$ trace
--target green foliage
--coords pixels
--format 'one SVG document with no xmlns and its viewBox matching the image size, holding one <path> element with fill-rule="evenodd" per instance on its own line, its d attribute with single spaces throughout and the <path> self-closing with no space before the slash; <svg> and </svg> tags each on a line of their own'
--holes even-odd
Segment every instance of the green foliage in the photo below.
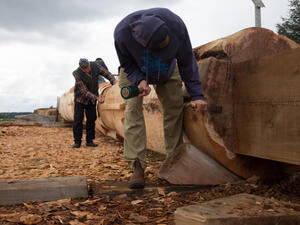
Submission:
<svg viewBox="0 0 300 225">
<path fill-rule="evenodd" d="M 0 118 L 0 122 L 14 121 L 16 119 L 11 118 L 3 117 L 5 118 Z"/>
<path fill-rule="evenodd" d="M 289 8 L 290 6 L 289 13 L 289 17 L 287 18 L 282 18 L 282 23 L 276 25 L 278 34 L 284 35 L 285 36 L 293 40 L 299 44 L 300 44 L 300 0 L 289 0 Z"/>
</svg>

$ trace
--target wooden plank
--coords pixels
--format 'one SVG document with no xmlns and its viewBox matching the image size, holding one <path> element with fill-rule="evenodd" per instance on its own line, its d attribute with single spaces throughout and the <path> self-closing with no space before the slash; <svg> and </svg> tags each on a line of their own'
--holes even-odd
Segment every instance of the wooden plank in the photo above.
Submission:
<svg viewBox="0 0 300 225">
<path fill-rule="evenodd" d="M 266 57 L 233 65 L 233 72 L 235 76 L 234 92 L 234 120 L 237 138 L 237 146 L 235 153 L 269 159 L 292 164 L 300 165 L 300 90 L 300 49 L 296 49 L 280 54 Z"/>
<path fill-rule="evenodd" d="M 73 125 L 73 123 L 68 122 L 62 123 L 64 122 L 41 122 L 23 121 L 8 121 L 4 122 L 0 122 L 0 127 L 18 126 L 24 127 L 29 126 L 34 126 L 51 127 L 72 127 Z"/>
<path fill-rule="evenodd" d="M 253 195 L 245 194 L 239 194 L 232 196 L 214 200 L 199 204 L 178 208 L 175 212 L 175 221 L 176 225 L 229 225 L 269 225 L 273 224 L 280 225 L 293 225 L 300 224 L 300 212 L 295 209 L 300 205 L 295 205 L 285 202 L 280 202 L 273 199 L 269 199 Z"/>
<path fill-rule="evenodd" d="M 24 202 L 33 201 L 39 202 L 44 201 L 53 201 L 61 199 L 81 197 L 88 197 L 87 185 L 86 178 L 82 176 L 76 177 L 62 177 L 44 178 L 34 179 L 32 180 L 16 181 L 0 182 L 0 205 L 6 205 L 19 204 Z"/>
<path fill-rule="evenodd" d="M 38 122 L 18 121 L 6 121 L 4 122 L 0 122 L 0 126 L 6 127 L 11 126 L 42 126 L 42 123 Z"/>
<path fill-rule="evenodd" d="M 73 125 L 73 123 L 67 122 L 64 123 L 60 122 L 50 122 L 48 123 L 42 123 L 42 127 L 72 127 Z"/>
</svg>

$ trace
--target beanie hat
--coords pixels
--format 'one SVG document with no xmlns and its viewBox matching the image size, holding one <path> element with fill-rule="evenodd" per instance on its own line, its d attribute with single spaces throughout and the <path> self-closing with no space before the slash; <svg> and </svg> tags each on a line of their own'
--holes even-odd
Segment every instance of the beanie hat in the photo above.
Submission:
<svg viewBox="0 0 300 225">
<path fill-rule="evenodd" d="M 167 35 L 168 35 L 168 28 L 166 24 L 163 24 L 158 28 L 152 36 L 147 46 L 147 48 L 151 49 L 155 49 L 159 48 L 161 43 L 165 40 Z"/>
<path fill-rule="evenodd" d="M 160 27 L 166 23 L 158 17 L 157 17 L 153 15 L 146 15 L 144 16 L 130 24 L 132 35 L 136 41 L 146 48 L 149 47 L 148 45 L 154 34 L 158 31 Z M 162 33 L 158 32 L 158 38 L 157 36 L 154 41 L 155 43 L 157 39 L 161 39 L 161 37 Z M 162 32 L 165 31 L 163 28 Z"/>
<path fill-rule="evenodd" d="M 89 61 L 87 59 L 83 58 L 82 57 L 79 61 L 79 64 L 80 68 L 85 69 L 89 66 Z"/>
</svg>

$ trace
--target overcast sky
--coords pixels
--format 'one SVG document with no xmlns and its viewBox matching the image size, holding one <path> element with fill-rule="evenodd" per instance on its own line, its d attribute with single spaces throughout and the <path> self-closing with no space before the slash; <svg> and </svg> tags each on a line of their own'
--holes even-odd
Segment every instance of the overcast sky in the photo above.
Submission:
<svg viewBox="0 0 300 225">
<path fill-rule="evenodd" d="M 52 106 L 56 107 L 57 98 L 70 89 L 74 84 L 72 73 L 78 66 L 78 60 L 83 57 L 92 60 L 98 57 L 103 58 L 110 71 L 115 74 L 119 65 L 118 59 L 114 48 L 113 33 L 115 27 L 120 20 L 128 14 L 137 10 L 155 7 L 164 7 L 168 8 L 181 17 L 187 26 L 193 47 L 195 47 L 234 33 L 245 28 L 254 26 L 254 8 L 252 0 L 125 0 L 0 0 L 0 112 L 22 112 Z M 281 22 L 281 17 L 288 17 L 288 0 L 275 1 L 269 0 L 263 0 L 266 7 L 262 9 L 262 26 L 276 32 L 276 24 Z"/>
</svg>

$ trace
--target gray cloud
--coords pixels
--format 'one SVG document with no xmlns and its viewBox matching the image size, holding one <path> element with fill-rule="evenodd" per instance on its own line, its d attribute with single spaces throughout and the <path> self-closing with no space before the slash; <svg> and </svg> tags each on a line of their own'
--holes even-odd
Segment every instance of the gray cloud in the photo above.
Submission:
<svg viewBox="0 0 300 225">
<path fill-rule="evenodd" d="M 115 16 L 121 12 L 127 11 L 129 9 L 153 7 L 154 3 L 159 6 L 164 2 L 161 0 L 152 1 L 146 0 L 128 0 L 124 1 L 118 0 L 110 0 L 106 1 L 96 0 L 20 0 L 0 0 L 0 7 L 1 11 L 0 18 L 0 28 L 13 31 L 26 30 L 46 30 L 60 23 L 73 22 L 84 22 L 97 20 Z M 167 4 L 171 4 L 179 0 L 169 0 Z"/>
<path fill-rule="evenodd" d="M 153 7 L 165 7 L 166 2 L 162 0 L 128 0 L 124 1 L 118 0 L 111 0 L 107 1 L 99 0 L 0 0 L 0 7 L 1 11 L 0 18 L 0 44 L 7 43 L 17 42 L 41 44 L 43 43 L 60 42 L 64 44 L 64 39 L 69 44 L 71 39 L 76 42 L 84 37 L 83 25 L 92 22 L 98 22 L 110 18 L 117 17 L 123 14 L 125 15 L 138 9 L 143 9 Z M 169 0 L 166 4 L 171 4 L 182 0 Z M 100 27 L 95 29 L 101 29 Z"/>
<path fill-rule="evenodd" d="M 61 23 L 54 26 L 38 30 L 30 29 L 11 30 L 0 28 L 0 44 L 18 42 L 40 44 L 50 44 L 53 42 L 60 42 L 65 40 L 67 43 L 73 40 L 81 40 L 84 36 L 84 30 L 80 29 L 73 24 L 67 24 Z"/>
</svg>

